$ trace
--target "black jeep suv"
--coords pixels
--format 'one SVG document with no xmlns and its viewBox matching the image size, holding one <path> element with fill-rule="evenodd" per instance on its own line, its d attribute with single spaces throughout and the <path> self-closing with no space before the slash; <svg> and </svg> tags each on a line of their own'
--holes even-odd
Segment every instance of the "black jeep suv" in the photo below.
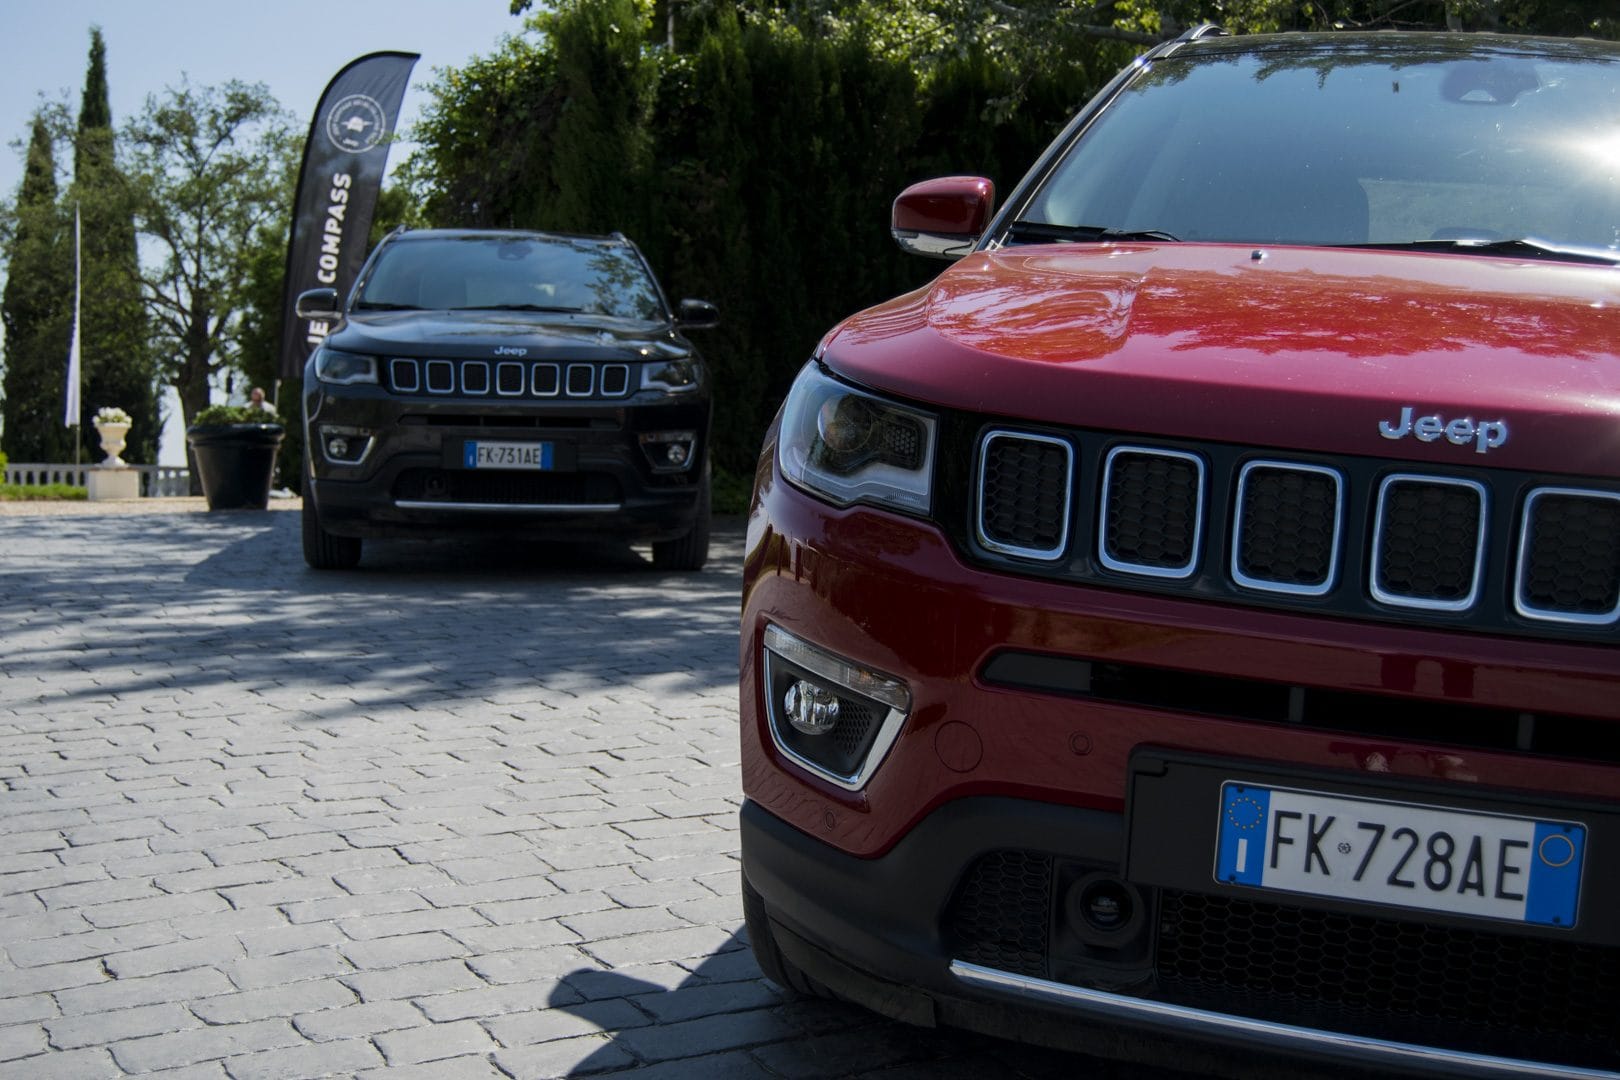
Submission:
<svg viewBox="0 0 1620 1080">
<path fill-rule="evenodd" d="M 303 491 L 303 549 L 307 563 L 317 569 L 350 568 L 359 561 L 363 537 L 503 532 L 548 539 L 651 541 L 655 566 L 668 569 L 701 569 L 708 551 L 710 499 L 708 452 L 710 394 L 703 363 L 681 331 L 715 325 L 713 304 L 685 299 L 673 313 L 639 249 L 621 235 L 599 237 L 488 230 L 400 230 L 377 245 L 343 306 L 334 289 L 313 290 L 298 297 L 300 317 L 332 319 L 332 329 L 306 365 L 303 403 L 308 469 Z"/>
</svg>

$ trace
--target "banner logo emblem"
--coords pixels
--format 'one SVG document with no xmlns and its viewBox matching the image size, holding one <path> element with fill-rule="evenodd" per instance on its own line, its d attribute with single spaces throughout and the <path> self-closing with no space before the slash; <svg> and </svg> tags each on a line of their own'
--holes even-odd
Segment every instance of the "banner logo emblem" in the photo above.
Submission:
<svg viewBox="0 0 1620 1080">
<path fill-rule="evenodd" d="M 380 104 L 370 96 L 363 94 L 351 94 L 338 101 L 328 113 L 325 126 L 329 140 L 340 150 L 351 153 L 363 153 L 377 146 L 387 133 L 386 117 Z"/>
</svg>

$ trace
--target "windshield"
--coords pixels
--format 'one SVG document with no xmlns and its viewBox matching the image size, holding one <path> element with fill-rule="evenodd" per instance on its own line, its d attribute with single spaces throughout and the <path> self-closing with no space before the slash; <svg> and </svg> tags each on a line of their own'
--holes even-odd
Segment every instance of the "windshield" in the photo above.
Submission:
<svg viewBox="0 0 1620 1080">
<path fill-rule="evenodd" d="M 623 243 L 554 237 L 408 235 L 384 248 L 364 282 L 355 306 L 360 310 L 422 309 L 443 310 L 522 310 L 567 312 L 656 322 L 667 318 L 659 292 L 633 248 Z"/>
<path fill-rule="evenodd" d="M 1027 221 L 1060 226 L 1084 225 L 1126 232 L 1158 231 L 1186 241 L 1348 244 L 1479 243 L 1526 238 L 1576 247 L 1620 249 L 1620 62 L 1569 49 L 1552 56 L 1487 51 L 1460 59 L 1452 49 L 1304 48 L 1296 45 L 1235 52 L 1220 59 L 1171 56 L 1135 79 L 1072 147 L 1021 215 Z"/>
</svg>

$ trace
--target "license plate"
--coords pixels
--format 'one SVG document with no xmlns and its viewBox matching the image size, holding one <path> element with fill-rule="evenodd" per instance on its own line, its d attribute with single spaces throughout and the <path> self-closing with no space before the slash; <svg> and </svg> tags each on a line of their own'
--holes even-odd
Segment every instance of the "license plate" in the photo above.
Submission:
<svg viewBox="0 0 1620 1080">
<path fill-rule="evenodd" d="M 1576 921 L 1586 835 L 1585 826 L 1575 822 L 1538 819 L 1229 782 L 1222 784 L 1215 875 L 1223 883 L 1555 927 L 1572 927 Z"/>
<path fill-rule="evenodd" d="M 466 441 L 464 445 L 463 461 L 465 468 L 478 469 L 548 470 L 553 469 L 553 444 L 546 442 L 516 442 Z"/>
</svg>

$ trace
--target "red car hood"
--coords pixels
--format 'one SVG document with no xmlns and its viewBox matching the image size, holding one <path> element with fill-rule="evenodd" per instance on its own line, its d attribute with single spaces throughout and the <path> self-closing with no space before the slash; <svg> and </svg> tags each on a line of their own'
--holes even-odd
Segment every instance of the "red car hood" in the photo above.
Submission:
<svg viewBox="0 0 1620 1080">
<path fill-rule="evenodd" d="M 1349 454 L 1620 477 L 1620 269 L 1480 256 L 1314 248 L 1255 249 L 1229 245 L 1169 244 L 1034 247 L 968 256 L 925 288 L 850 318 L 827 337 L 824 360 L 856 382 L 923 402 L 1053 424 Z M 1408 421 L 1435 416 L 1459 438 L 1383 437 L 1380 422 L 1396 433 Z M 1506 438 L 1495 446 L 1497 427 L 1477 435 L 1486 423 L 1505 424 Z"/>
</svg>

